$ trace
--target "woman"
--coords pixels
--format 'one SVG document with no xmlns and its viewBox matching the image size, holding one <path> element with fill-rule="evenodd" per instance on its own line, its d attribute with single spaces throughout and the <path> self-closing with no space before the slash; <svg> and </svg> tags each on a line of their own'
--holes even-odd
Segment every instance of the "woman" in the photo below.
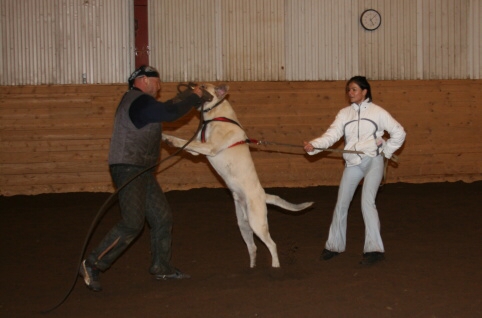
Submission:
<svg viewBox="0 0 482 318">
<path fill-rule="evenodd" d="M 347 218 L 348 210 L 355 191 L 361 180 L 364 179 L 362 193 L 361 205 L 365 226 L 365 239 L 363 259 L 360 263 L 366 265 L 375 263 L 384 259 L 384 248 L 380 233 L 380 224 L 375 202 L 377 191 L 383 176 L 384 164 L 382 156 L 389 159 L 395 151 L 401 147 L 405 139 L 406 134 L 402 126 L 385 110 L 372 102 L 371 88 L 366 78 L 362 76 L 355 76 L 346 83 L 346 93 L 351 105 L 340 110 L 332 124 L 322 136 L 309 142 L 304 141 L 304 149 L 309 155 L 314 155 L 331 146 L 344 136 L 345 142 L 345 149 L 361 153 L 344 153 L 345 167 L 339 188 L 337 202 L 335 208 L 327 242 L 321 256 L 322 260 L 328 260 L 345 251 Z M 391 137 L 385 141 L 382 137 L 387 130 Z"/>
</svg>

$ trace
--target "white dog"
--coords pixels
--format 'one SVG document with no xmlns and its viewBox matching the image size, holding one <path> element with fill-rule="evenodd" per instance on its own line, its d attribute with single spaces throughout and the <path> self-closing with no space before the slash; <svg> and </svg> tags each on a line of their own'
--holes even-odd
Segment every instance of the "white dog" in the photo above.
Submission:
<svg viewBox="0 0 482 318">
<path fill-rule="evenodd" d="M 214 98 L 209 102 L 205 102 L 202 116 L 204 120 L 203 127 L 196 138 L 184 149 L 195 155 L 201 154 L 206 156 L 212 166 L 222 178 L 232 193 L 235 204 L 235 208 L 238 224 L 243 238 L 246 243 L 250 257 L 250 266 L 254 267 L 256 263 L 256 252 L 257 248 L 254 241 L 253 232 L 267 245 L 272 257 L 272 267 L 280 267 L 276 245 L 270 236 L 267 217 L 267 203 L 275 205 L 291 211 L 299 211 L 311 206 L 314 202 L 308 202 L 300 204 L 292 204 L 275 195 L 266 194 L 258 178 L 248 145 L 249 141 L 236 116 L 229 102 L 225 99 L 228 89 L 227 85 L 214 86 L 210 83 L 203 86 Z M 187 141 L 173 136 L 163 134 L 163 139 L 169 144 L 180 149 Z"/>
</svg>

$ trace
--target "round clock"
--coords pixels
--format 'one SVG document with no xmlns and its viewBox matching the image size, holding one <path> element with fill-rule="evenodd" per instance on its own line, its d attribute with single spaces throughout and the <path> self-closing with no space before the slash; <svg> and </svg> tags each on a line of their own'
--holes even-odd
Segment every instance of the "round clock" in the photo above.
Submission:
<svg viewBox="0 0 482 318">
<path fill-rule="evenodd" d="M 368 9 L 364 11 L 363 12 L 360 17 L 360 22 L 364 29 L 368 30 L 369 31 L 373 31 L 377 29 L 381 24 L 381 16 L 379 12 L 373 9 Z"/>
</svg>

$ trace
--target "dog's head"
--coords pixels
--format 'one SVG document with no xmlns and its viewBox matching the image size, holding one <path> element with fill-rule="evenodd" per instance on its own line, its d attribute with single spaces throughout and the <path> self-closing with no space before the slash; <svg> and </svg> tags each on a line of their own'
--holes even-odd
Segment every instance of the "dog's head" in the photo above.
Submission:
<svg viewBox="0 0 482 318">
<path fill-rule="evenodd" d="M 213 97 L 210 101 L 207 97 L 204 102 L 203 107 L 204 109 L 208 109 L 222 102 L 222 101 L 226 96 L 228 92 L 229 88 L 229 86 L 225 84 L 221 84 L 217 86 L 209 83 L 201 85 L 201 89 L 206 92 Z M 199 111 L 200 109 L 202 107 L 199 107 Z"/>
</svg>

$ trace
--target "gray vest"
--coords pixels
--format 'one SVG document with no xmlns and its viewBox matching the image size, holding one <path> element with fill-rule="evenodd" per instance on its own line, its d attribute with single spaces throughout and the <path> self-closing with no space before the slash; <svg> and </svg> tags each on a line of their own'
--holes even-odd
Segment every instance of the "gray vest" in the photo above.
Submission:
<svg viewBox="0 0 482 318">
<path fill-rule="evenodd" d="M 109 165 L 116 164 L 129 164 L 148 167 L 154 165 L 158 161 L 160 154 L 160 147 L 162 131 L 161 123 L 152 123 L 145 126 L 140 129 L 136 128 L 129 117 L 129 109 L 133 101 L 145 93 L 135 90 L 130 90 L 125 94 L 116 111 L 113 132 L 110 145 L 109 157 L 108 161 Z"/>
</svg>

